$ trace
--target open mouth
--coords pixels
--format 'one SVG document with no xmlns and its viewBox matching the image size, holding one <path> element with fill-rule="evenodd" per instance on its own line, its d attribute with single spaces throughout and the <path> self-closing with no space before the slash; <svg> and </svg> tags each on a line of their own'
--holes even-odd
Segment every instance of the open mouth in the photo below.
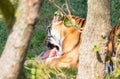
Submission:
<svg viewBox="0 0 120 79">
<path fill-rule="evenodd" d="M 48 58 L 53 58 L 58 56 L 59 46 L 53 44 L 49 42 L 47 44 L 47 50 L 41 53 L 39 57 L 43 60 L 46 60 Z"/>
<path fill-rule="evenodd" d="M 49 42 L 47 44 L 47 48 L 50 49 L 57 48 L 55 49 L 59 50 L 59 46 L 56 45 Z"/>
</svg>

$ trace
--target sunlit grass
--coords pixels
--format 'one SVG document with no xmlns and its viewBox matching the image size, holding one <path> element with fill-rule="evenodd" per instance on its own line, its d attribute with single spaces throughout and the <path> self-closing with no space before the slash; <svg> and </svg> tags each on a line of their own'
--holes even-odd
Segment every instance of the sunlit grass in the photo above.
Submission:
<svg viewBox="0 0 120 79">
<path fill-rule="evenodd" d="M 75 79 L 76 77 L 77 69 L 68 69 L 64 68 L 60 69 L 54 68 L 55 69 L 51 68 L 53 69 L 47 67 L 43 62 L 39 60 L 40 61 L 35 62 L 35 60 L 29 60 L 25 63 L 27 63 L 24 67 L 24 71 L 23 72 L 24 74 L 24 78 L 29 79 Z"/>
</svg>

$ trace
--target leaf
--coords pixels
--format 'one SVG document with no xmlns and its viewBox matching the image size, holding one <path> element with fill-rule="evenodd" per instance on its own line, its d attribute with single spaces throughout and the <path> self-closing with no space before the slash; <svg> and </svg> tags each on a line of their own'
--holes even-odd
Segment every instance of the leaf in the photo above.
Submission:
<svg viewBox="0 0 120 79">
<path fill-rule="evenodd" d="M 54 15 L 57 16 L 61 16 L 61 12 L 59 10 L 55 12 Z"/>
<path fill-rule="evenodd" d="M 118 45 L 120 45 L 120 39 L 117 40 Z"/>
<path fill-rule="evenodd" d="M 110 56 L 106 56 L 105 59 L 106 62 L 110 60 L 112 58 Z"/>
<path fill-rule="evenodd" d="M 114 77 L 116 77 L 117 78 L 120 74 L 119 75 L 120 71 L 119 68 L 116 68 L 114 71 Z"/>
<path fill-rule="evenodd" d="M 72 25 L 69 19 L 67 18 L 65 18 L 64 21 L 65 26 L 69 28 L 69 27 L 73 26 Z"/>
<path fill-rule="evenodd" d="M 70 19 L 73 26 L 77 25 L 76 24 L 76 23 L 75 19 L 71 18 L 73 19 Z"/>
<path fill-rule="evenodd" d="M 62 19 L 64 22 L 65 26 L 69 28 L 69 27 L 73 26 L 77 28 L 79 28 L 79 26 L 76 22 L 75 19 L 71 18 L 70 20 L 67 18 L 62 18 Z"/>
<path fill-rule="evenodd" d="M 36 70 L 35 68 L 31 68 L 31 74 L 35 74 Z"/>
<path fill-rule="evenodd" d="M 97 45 L 94 45 L 93 51 L 96 53 L 97 53 L 99 49 Z"/>
<path fill-rule="evenodd" d="M 11 0 L 1 0 L 0 3 L 0 9 L 5 20 L 7 27 L 7 28 L 9 31 L 12 27 L 13 22 L 15 19 L 15 11 L 14 7 L 10 1 Z"/>
<path fill-rule="evenodd" d="M 76 27 L 77 28 L 79 28 L 79 24 L 77 23 L 76 23 L 75 19 L 72 18 L 71 21 L 72 25 Z"/>
</svg>

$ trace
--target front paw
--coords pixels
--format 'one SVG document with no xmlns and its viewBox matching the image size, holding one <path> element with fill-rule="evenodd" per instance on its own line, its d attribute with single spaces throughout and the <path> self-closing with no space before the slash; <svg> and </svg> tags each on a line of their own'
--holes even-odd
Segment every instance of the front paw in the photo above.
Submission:
<svg viewBox="0 0 120 79">
<path fill-rule="evenodd" d="M 57 63 L 57 58 L 53 57 L 50 57 L 45 60 L 45 64 L 49 67 L 52 68 L 56 67 L 58 62 Z"/>
</svg>

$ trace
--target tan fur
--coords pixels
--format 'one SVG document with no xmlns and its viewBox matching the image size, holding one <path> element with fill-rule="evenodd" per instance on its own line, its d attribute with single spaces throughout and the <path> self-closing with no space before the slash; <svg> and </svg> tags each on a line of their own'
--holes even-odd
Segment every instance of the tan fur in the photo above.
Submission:
<svg viewBox="0 0 120 79">
<path fill-rule="evenodd" d="M 80 43 L 78 39 L 80 38 L 81 32 L 80 34 L 79 29 L 74 28 L 76 27 L 71 27 L 69 28 L 65 27 L 63 23 L 60 24 L 52 28 L 56 29 L 59 33 L 60 31 L 61 37 L 62 37 L 66 38 L 64 39 L 62 45 L 63 43 L 62 48 L 62 56 L 60 58 L 56 58 L 50 61 L 49 59 L 46 63 L 48 65 L 46 66 L 53 67 L 65 67 L 69 68 L 72 67 L 76 67 L 78 63 L 78 53 L 79 45 Z"/>
<path fill-rule="evenodd" d="M 119 48 L 120 50 L 120 45 L 118 45 L 118 39 L 120 39 L 120 26 L 115 26 L 117 27 L 114 27 L 110 33 L 108 45 L 108 48 L 107 55 L 112 56 L 114 53 L 114 55 L 117 54 L 117 55 L 120 59 L 120 52 Z"/>
<path fill-rule="evenodd" d="M 61 57 L 52 59 L 48 58 L 45 62 L 45 64 L 49 67 L 55 68 L 58 67 L 68 67 L 66 68 L 76 67 L 78 66 L 79 58 L 79 53 L 78 53 L 81 40 L 81 33 L 80 31 L 81 29 L 77 29 L 77 28 L 73 26 L 69 28 L 64 25 L 63 21 L 59 22 L 61 23 L 54 25 L 53 23 L 52 27 L 55 31 L 56 29 L 56 32 L 60 34 L 61 39 L 59 40 L 63 40 L 62 43 L 62 55 Z M 117 51 L 113 49 L 117 48 L 116 42 L 118 38 L 117 38 L 114 36 L 111 35 L 118 33 L 116 34 L 120 34 L 120 27 L 115 27 L 111 32 L 109 37 L 108 48 L 107 54 L 110 55 L 115 51 Z M 85 25 L 85 19 L 84 19 L 73 17 L 80 26 L 81 27 L 82 27 L 82 31 Z M 120 49 L 119 51 L 120 47 L 118 50 L 119 55 L 120 53 Z"/>
</svg>

